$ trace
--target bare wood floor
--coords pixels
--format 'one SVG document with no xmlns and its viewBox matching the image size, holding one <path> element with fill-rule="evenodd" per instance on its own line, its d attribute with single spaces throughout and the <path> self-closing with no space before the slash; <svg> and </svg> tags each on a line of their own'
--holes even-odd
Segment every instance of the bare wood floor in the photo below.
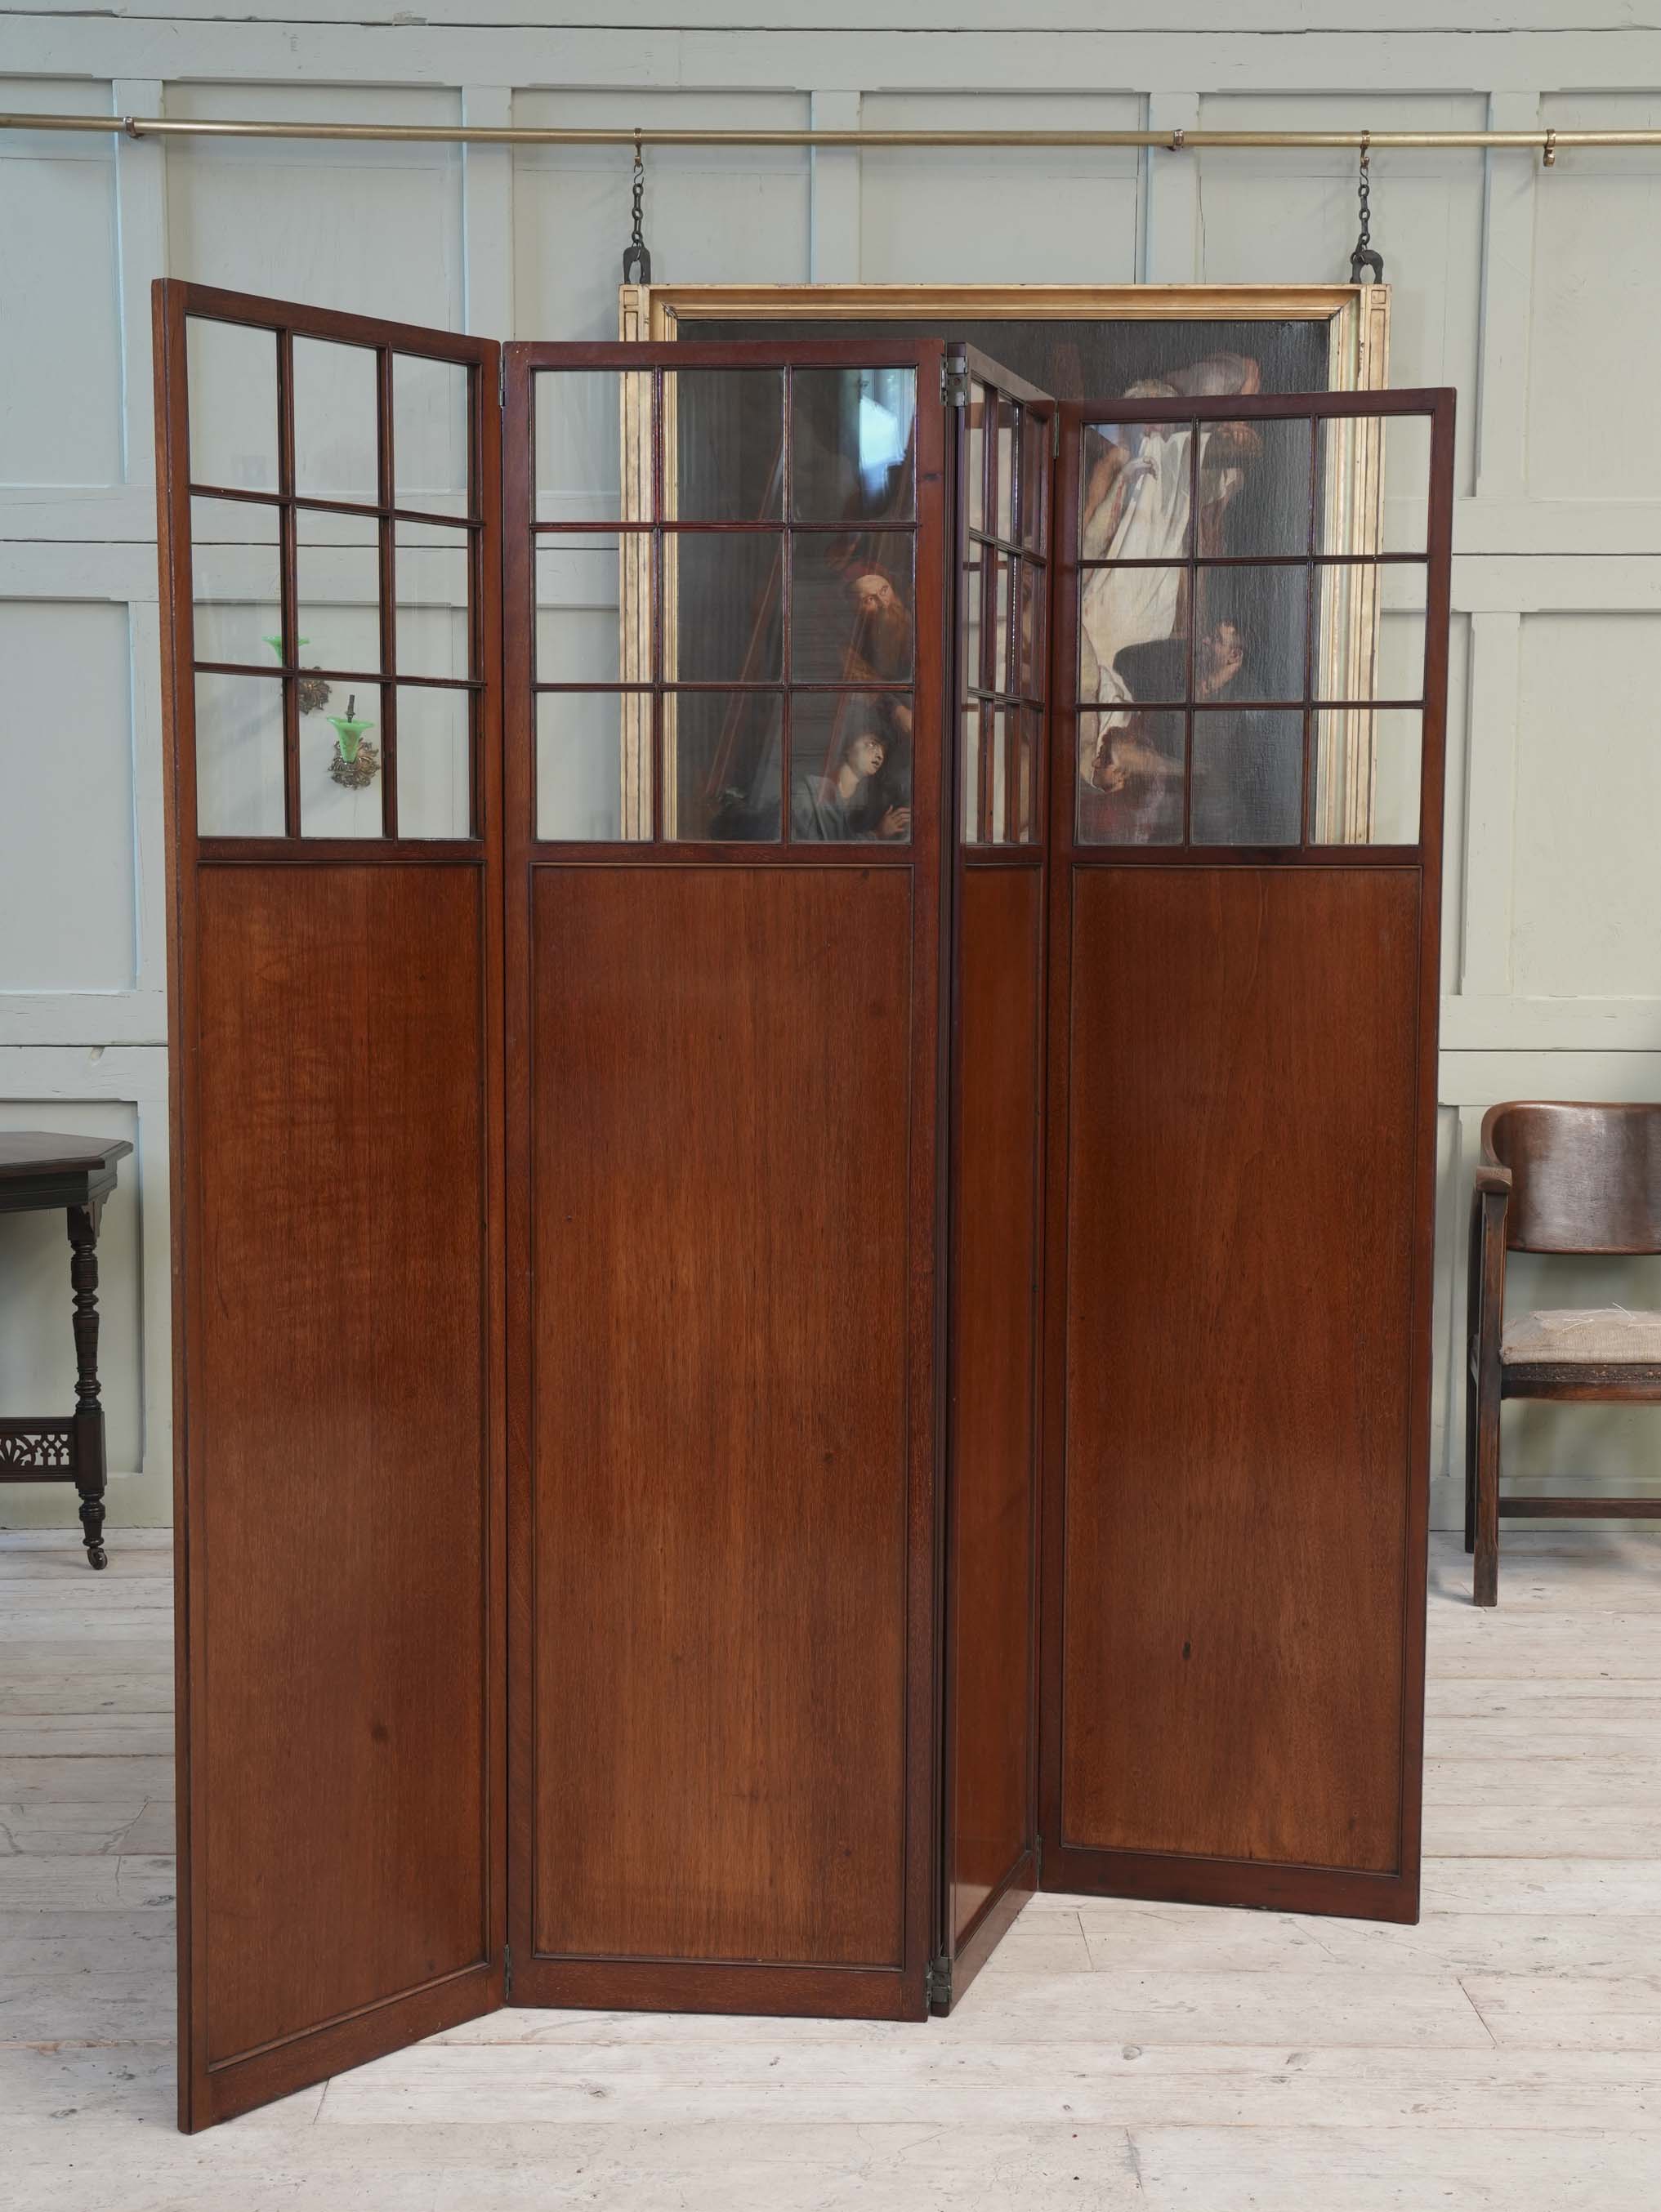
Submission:
<svg viewBox="0 0 1661 2212">
<path fill-rule="evenodd" d="M 1425 1920 L 1415 1928 L 1043 1897 L 1034 1903 L 952 2019 L 918 2027 L 508 2011 L 190 2141 L 174 2133 L 170 1596 L 166 1545 L 116 1533 L 109 1574 L 94 1580 L 65 1538 L 0 1537 L 0 2192 L 13 2212 L 159 2212 L 175 2206 L 251 2212 L 432 2212 L 567 2204 L 639 2212 L 961 2206 L 979 2212 L 1473 2212 L 1653 2211 L 1661 2202 L 1661 1535 L 1608 1531 L 1509 1535 L 1497 1613 L 1473 1611 L 1463 1553 L 1439 1538 L 1432 1575 Z"/>
</svg>

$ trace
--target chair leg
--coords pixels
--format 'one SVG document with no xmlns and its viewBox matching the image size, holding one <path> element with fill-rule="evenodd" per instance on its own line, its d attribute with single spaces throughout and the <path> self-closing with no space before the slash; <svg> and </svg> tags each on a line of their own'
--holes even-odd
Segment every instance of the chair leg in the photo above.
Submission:
<svg viewBox="0 0 1661 2212">
<path fill-rule="evenodd" d="M 1473 1602 L 1481 1607 L 1497 1605 L 1499 1558 L 1499 1487 L 1500 1450 L 1500 1395 L 1494 1380 L 1480 1375 L 1472 1386 L 1476 1405 L 1475 1428 L 1475 1458 Z"/>
<path fill-rule="evenodd" d="M 1475 1371 L 1476 1349 L 1474 1339 L 1468 1341 L 1465 1385 L 1464 1546 L 1467 1554 L 1474 1553 L 1475 1543 L 1477 1474 L 1478 1407 L 1479 1389 Z"/>
</svg>

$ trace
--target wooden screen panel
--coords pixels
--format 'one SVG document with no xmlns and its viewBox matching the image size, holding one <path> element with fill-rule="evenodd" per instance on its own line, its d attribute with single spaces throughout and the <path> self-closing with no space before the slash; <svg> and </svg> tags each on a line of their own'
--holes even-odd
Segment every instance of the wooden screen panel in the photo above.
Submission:
<svg viewBox="0 0 1661 2212">
<path fill-rule="evenodd" d="M 956 592 L 952 659 L 958 757 L 954 780 L 956 893 L 952 952 L 952 1086 L 950 1182 L 950 1395 L 946 1530 L 945 1772 L 939 2010 L 958 2001 L 1037 1886 L 1036 1599 L 1046 833 L 1043 800 L 1050 553 L 1053 502 L 1054 401 L 970 348 L 954 361 L 964 401 L 954 411 Z"/>
<path fill-rule="evenodd" d="M 965 867 L 959 887 L 957 1131 L 953 1153 L 955 1234 L 952 1273 L 952 1465 L 948 1528 L 947 1953 L 956 1960 L 983 1928 L 989 1950 L 1007 1921 L 1034 1885 L 1036 1480 L 1042 1039 L 1043 872 L 1036 866 Z M 954 1998 L 966 1984 L 961 1970 L 953 1980 Z"/>
<path fill-rule="evenodd" d="M 878 342 L 742 347 L 511 345 L 505 358 L 510 1470 L 513 1562 L 510 1935 L 516 2002 L 921 2019 L 927 2008 L 939 1842 L 936 1626 L 940 1173 L 945 411 L 940 345 Z M 596 684 L 545 617 L 537 561 L 611 520 L 632 550 L 618 603 L 618 666 L 636 686 L 606 717 L 605 810 L 563 804 Z M 583 392 L 609 417 L 614 379 L 623 464 L 575 517 L 558 494 Z M 841 774 L 878 708 L 886 802 L 864 808 Z M 719 685 L 762 709 L 775 744 L 739 769 Z M 663 586 L 646 633 L 626 579 L 648 564 Z M 749 581 L 723 611 L 697 580 L 735 569 Z M 703 766 L 692 756 L 712 698 L 724 734 Z"/>
<path fill-rule="evenodd" d="M 1392 1875 L 1402 1867 L 1402 1646 L 1412 1418 L 1420 890 L 1416 870 L 1107 869 L 1081 872 L 1074 887 L 1067 1271 L 1067 1437 L 1059 1839 L 1068 1854 L 1156 1854 Z"/>
<path fill-rule="evenodd" d="M 155 287 L 168 855 L 179 1864 L 179 2124 L 199 2129 L 496 2006 L 504 1984 L 506 1884 L 499 451 L 496 349 L 488 342 L 170 282 Z M 399 812 L 393 684 L 369 711 L 382 723 L 381 789 L 357 836 L 304 836 L 303 780 L 328 759 L 317 715 L 335 672 L 300 664 L 295 550 L 304 518 L 332 511 L 296 483 L 295 360 L 302 340 L 366 364 L 371 461 L 355 513 L 377 542 L 378 619 L 357 641 L 392 679 L 399 530 L 392 422 L 399 371 L 437 364 L 453 398 L 451 475 L 465 479 L 467 673 L 421 693 L 453 707 L 450 813 Z M 198 558 L 192 520 L 226 453 L 188 384 L 191 331 L 225 334 L 271 374 L 229 383 L 242 442 L 277 457 L 259 490 L 212 493 L 281 556 L 262 586 Z M 242 817 L 200 804 L 202 752 L 228 735 L 219 705 L 198 705 L 204 671 L 261 690 L 278 803 Z"/>
<path fill-rule="evenodd" d="M 904 869 L 544 868 L 534 878 L 533 1267 L 538 1297 L 535 1358 L 534 1942 L 538 1954 L 635 1960 L 757 1961 L 897 1970 L 903 1962 L 907 1693 L 908 1131 L 912 1012 L 910 872 Z"/>
<path fill-rule="evenodd" d="M 481 884 L 476 870 L 204 870 L 198 908 L 204 945 L 198 1026 L 204 1304 L 197 1331 L 200 1385 L 193 1412 L 208 1470 L 198 1530 L 210 1576 L 193 1629 L 208 1690 L 197 1737 L 208 1795 L 204 1879 L 210 2069 L 424 1984 L 488 1972 L 486 1560 L 482 1440 L 486 1416 Z"/>
</svg>

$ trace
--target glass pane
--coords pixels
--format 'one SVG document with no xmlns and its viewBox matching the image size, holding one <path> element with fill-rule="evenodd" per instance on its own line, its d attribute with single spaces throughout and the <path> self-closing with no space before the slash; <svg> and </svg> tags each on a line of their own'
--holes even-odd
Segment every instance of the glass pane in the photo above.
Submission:
<svg viewBox="0 0 1661 2212">
<path fill-rule="evenodd" d="M 651 810 L 650 753 L 651 700 L 642 696 L 598 691 L 539 694 L 537 700 L 537 837 L 554 840 L 608 841 L 649 836 Z"/>
<path fill-rule="evenodd" d="M 1427 623 L 1422 609 L 1424 571 L 1417 566 L 1378 568 L 1365 563 L 1346 563 L 1319 571 L 1320 624 L 1313 674 L 1317 696 L 1332 700 L 1417 699 L 1423 695 Z"/>
<path fill-rule="evenodd" d="M 650 534 L 625 532 L 594 546 L 562 535 L 538 538 L 535 550 L 536 627 L 536 676 L 538 682 L 603 685 L 650 681 L 653 674 L 651 617 L 653 546 Z"/>
<path fill-rule="evenodd" d="M 970 532 L 983 532 L 985 528 L 985 507 L 986 426 L 989 410 L 993 404 L 986 386 L 977 382 L 970 385 L 966 412 L 967 525 Z"/>
<path fill-rule="evenodd" d="M 1192 427 L 1185 423 L 1109 425 L 1088 427 L 1083 432 L 1080 460 L 1080 550 L 1082 558 L 1172 562 L 1186 556 L 1190 544 Z"/>
<path fill-rule="evenodd" d="M 1289 846 L 1300 841 L 1305 722 L 1301 711 L 1262 712 L 1219 710 L 1196 712 L 1194 718 L 1189 842 L 1195 845 Z"/>
<path fill-rule="evenodd" d="M 986 710 L 977 704 L 968 704 L 960 709 L 960 779 L 961 841 L 965 844 L 976 844 L 983 841 L 981 809 L 982 720 Z"/>
<path fill-rule="evenodd" d="M 1189 674 L 1189 572 L 1183 567 L 1145 568 L 1112 568 L 1085 571 L 1080 580 L 1079 698 L 1083 705 L 1154 699 L 1180 701 L 1186 696 Z"/>
<path fill-rule="evenodd" d="M 302 726 L 300 742 L 301 828 L 305 836 L 376 838 L 382 835 L 380 688 L 374 684 L 360 690 L 336 684 L 328 713 Z"/>
<path fill-rule="evenodd" d="M 471 760 L 472 695 L 464 691 L 400 686 L 398 692 L 397 760 L 399 836 L 423 838 L 464 838 L 472 835 Z"/>
<path fill-rule="evenodd" d="M 909 521 L 914 517 L 916 379 L 910 368 L 796 369 L 791 376 L 793 514 L 798 520 L 813 522 Z"/>
<path fill-rule="evenodd" d="M 1198 571 L 1194 663 L 1194 696 L 1197 701 L 1234 699 L 1302 702 L 1305 682 L 1305 652 L 1310 571 L 1306 563 L 1287 567 L 1202 568 Z"/>
<path fill-rule="evenodd" d="M 1175 844 L 1182 842 L 1184 714 L 1179 712 L 1084 714 L 1079 716 L 1079 841 L 1087 844 Z"/>
<path fill-rule="evenodd" d="M 465 514 L 469 509 L 469 477 L 472 446 L 470 409 L 470 369 L 464 365 L 400 353 L 393 356 L 393 461 L 397 504 L 441 514 Z"/>
<path fill-rule="evenodd" d="M 664 637 L 664 681 L 761 683 L 778 680 L 782 673 L 782 533 L 671 532 L 663 540 Z"/>
<path fill-rule="evenodd" d="M 295 489 L 302 495 L 376 504 L 380 496 L 378 442 L 378 356 L 374 349 L 298 337 L 294 341 Z"/>
<path fill-rule="evenodd" d="M 1319 423 L 1320 550 L 1331 554 L 1421 553 L 1427 550 L 1430 457 L 1430 421 L 1426 416 L 1332 418 Z"/>
<path fill-rule="evenodd" d="M 682 840 L 776 841 L 781 836 L 782 694 L 715 692 L 666 693 L 663 702 L 665 835 Z"/>
<path fill-rule="evenodd" d="M 438 526 L 399 522 L 394 525 L 396 587 L 396 665 L 399 674 L 466 678 L 473 674 L 470 611 L 471 553 L 470 533 Z"/>
<path fill-rule="evenodd" d="M 764 522 L 782 520 L 783 378 L 781 369 L 712 369 L 671 371 L 664 379 L 667 517 L 682 521 Z"/>
<path fill-rule="evenodd" d="M 791 836 L 796 842 L 904 842 L 911 836 L 912 776 L 912 705 L 910 696 L 855 693 L 793 694 Z"/>
<path fill-rule="evenodd" d="M 982 797 L 985 809 L 984 842 L 1000 844 L 1009 842 L 1010 769 L 1014 736 L 1019 726 L 1019 710 L 1000 705 L 987 708 L 983 727 L 986 743 Z"/>
<path fill-rule="evenodd" d="M 1329 844 L 1418 843 L 1422 738 L 1421 710 L 1355 708 L 1317 714 L 1313 842 Z"/>
<path fill-rule="evenodd" d="M 278 423 L 276 337 L 274 332 L 191 316 L 186 324 L 192 482 L 276 492 L 278 489 Z"/>
<path fill-rule="evenodd" d="M 1047 549 L 1049 476 L 1051 462 L 1051 420 L 1028 411 L 1023 416 L 1022 526 L 1020 541 L 1029 550 L 1043 553 Z"/>
<path fill-rule="evenodd" d="M 533 379 L 536 516 L 538 522 L 601 525 L 650 519 L 653 508 L 651 441 L 652 378 L 649 372 L 602 370 L 538 370 Z"/>
<path fill-rule="evenodd" d="M 1392 553 L 1421 553 L 1427 549 L 1430 475 L 1431 423 L 1428 416 L 1404 415 L 1388 418 L 1384 424 L 1384 550 Z"/>
<path fill-rule="evenodd" d="M 379 530 L 373 518 L 321 515 L 299 511 L 296 560 L 297 620 L 306 665 L 338 672 L 374 675 L 380 672 Z"/>
<path fill-rule="evenodd" d="M 1030 708 L 1022 711 L 1016 743 L 1017 751 L 1012 772 L 1013 782 L 1014 835 L 1019 843 L 1039 842 L 1043 835 L 1039 815 L 1039 777 L 1043 750 L 1043 717 Z"/>
<path fill-rule="evenodd" d="M 1044 631 L 1045 596 L 1043 587 L 1044 571 L 1025 561 L 1020 566 L 1018 579 L 1017 690 L 1025 697 L 1042 697 L 1044 692 L 1046 647 Z"/>
<path fill-rule="evenodd" d="M 1369 562 L 1321 568 L 1317 572 L 1318 613 L 1311 676 L 1314 696 L 1334 700 L 1365 699 L 1379 696 L 1380 591 L 1383 571 Z"/>
<path fill-rule="evenodd" d="M 282 660 L 280 568 L 277 508 L 247 502 L 193 498 L 192 503 L 194 657 L 200 661 L 236 662 L 254 668 L 277 668 Z"/>
<path fill-rule="evenodd" d="M 1305 554 L 1311 548 L 1311 424 L 1306 419 L 1266 419 L 1206 424 L 1201 439 L 1199 547 L 1201 554 L 1264 556 Z"/>
<path fill-rule="evenodd" d="M 978 541 L 970 540 L 964 583 L 960 659 L 961 690 L 964 695 L 989 688 L 983 654 L 986 630 L 983 620 L 985 591 L 989 562 L 994 558 Z"/>
<path fill-rule="evenodd" d="M 1014 533 L 1014 478 L 1016 410 L 1013 403 L 1000 394 L 996 403 L 996 441 L 994 534 L 1001 540 L 1012 542 Z"/>
<path fill-rule="evenodd" d="M 792 554 L 792 674 L 798 682 L 846 684 L 909 680 L 912 668 L 912 538 L 904 533 L 836 537 L 817 533 L 794 538 Z"/>
<path fill-rule="evenodd" d="M 285 830 L 282 684 L 280 680 L 198 673 L 195 681 L 195 749 L 198 795 L 198 830 L 203 836 L 281 836 Z"/>
<path fill-rule="evenodd" d="M 1015 682 L 1011 666 L 1012 605 L 1016 586 L 1017 562 L 1002 552 L 990 552 L 988 556 L 992 565 L 992 688 L 999 696 L 1008 696 Z"/>
</svg>

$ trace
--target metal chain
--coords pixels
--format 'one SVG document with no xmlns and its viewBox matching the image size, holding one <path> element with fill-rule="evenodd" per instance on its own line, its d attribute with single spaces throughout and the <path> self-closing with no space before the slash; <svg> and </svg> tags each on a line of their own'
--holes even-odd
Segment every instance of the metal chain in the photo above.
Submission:
<svg viewBox="0 0 1661 2212">
<path fill-rule="evenodd" d="M 634 136 L 634 161 L 632 187 L 633 228 L 630 240 L 623 255 L 623 276 L 625 283 L 648 285 L 651 283 L 651 258 L 643 238 L 643 196 L 645 179 L 641 131 L 636 130 Z"/>
<path fill-rule="evenodd" d="M 1351 283 L 1358 284 L 1366 281 L 1362 272 L 1368 268 L 1372 271 L 1370 282 L 1384 283 L 1384 266 L 1381 256 L 1372 248 L 1370 224 L 1370 134 L 1363 131 L 1360 144 L 1358 190 L 1360 227 L 1356 247 L 1351 258 Z"/>
</svg>

